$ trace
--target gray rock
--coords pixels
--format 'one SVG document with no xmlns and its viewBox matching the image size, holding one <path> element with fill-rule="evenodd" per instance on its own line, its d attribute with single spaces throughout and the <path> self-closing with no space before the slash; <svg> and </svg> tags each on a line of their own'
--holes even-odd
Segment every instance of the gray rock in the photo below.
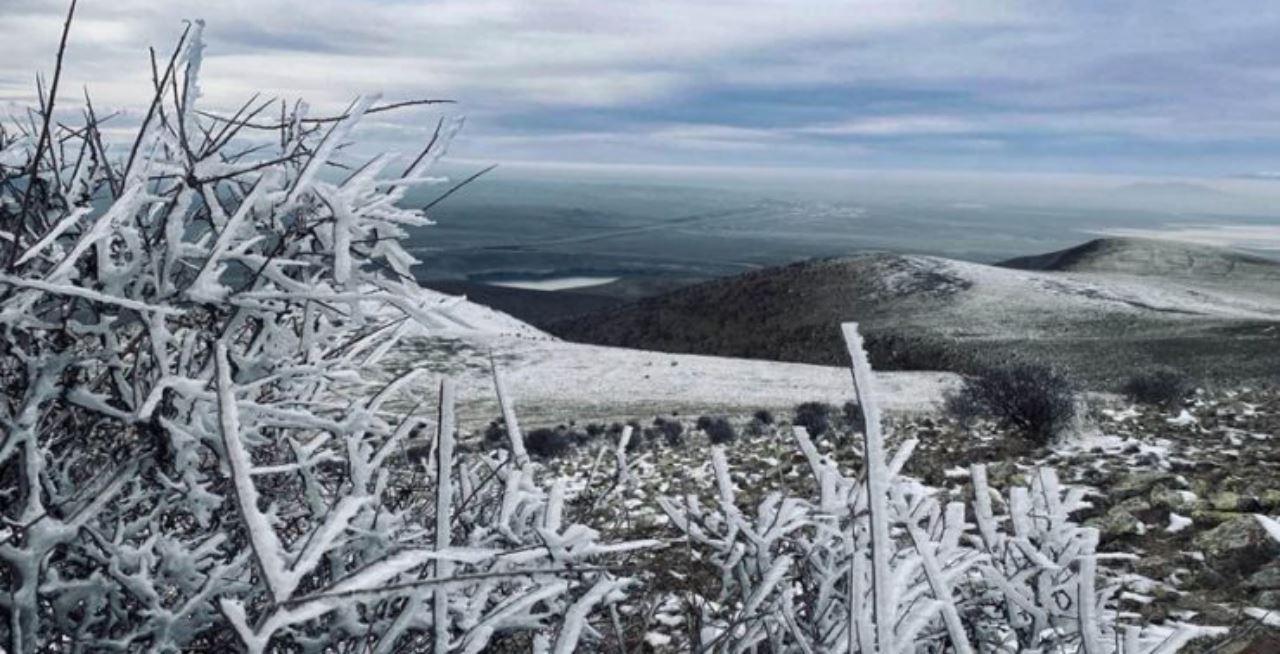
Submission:
<svg viewBox="0 0 1280 654">
<path fill-rule="evenodd" d="M 1156 485 L 1171 487 L 1177 485 L 1175 475 L 1161 471 L 1152 471 L 1148 472 L 1141 472 L 1127 476 L 1108 490 L 1108 494 L 1117 500 L 1124 500 L 1135 496 L 1148 495 Z"/>
<path fill-rule="evenodd" d="M 1162 486 L 1158 486 L 1151 491 L 1149 498 L 1151 505 L 1154 507 L 1167 510 L 1174 510 L 1185 512 L 1192 510 L 1195 506 L 1194 500 L 1186 500 L 1180 491 L 1167 488 Z"/>
<path fill-rule="evenodd" d="M 1280 609 L 1280 590 L 1268 590 L 1260 593 L 1256 596 L 1253 602 L 1256 606 L 1267 609 Z"/>
<path fill-rule="evenodd" d="M 1207 565 L 1225 573 L 1242 576 L 1252 575 L 1280 556 L 1280 543 L 1271 538 L 1255 518 L 1249 515 L 1238 515 L 1209 530 L 1197 535 L 1194 541 L 1196 547 L 1204 552 Z"/>
<path fill-rule="evenodd" d="M 1280 562 L 1273 562 L 1253 573 L 1246 581 L 1246 587 L 1255 590 L 1280 590 Z"/>
<path fill-rule="evenodd" d="M 1212 495 L 1210 499 L 1210 506 L 1213 510 L 1231 512 L 1256 512 L 1261 509 L 1261 502 L 1255 497 L 1234 492 L 1220 492 Z"/>
<path fill-rule="evenodd" d="M 1102 544 L 1118 539 L 1138 534 L 1141 522 L 1134 514 L 1122 507 L 1116 507 L 1100 517 L 1089 520 L 1087 524 L 1098 528 Z"/>
</svg>

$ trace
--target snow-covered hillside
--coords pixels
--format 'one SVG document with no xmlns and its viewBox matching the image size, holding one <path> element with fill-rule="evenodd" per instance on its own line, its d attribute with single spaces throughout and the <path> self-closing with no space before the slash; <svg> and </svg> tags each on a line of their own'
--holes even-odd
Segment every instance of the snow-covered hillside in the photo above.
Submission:
<svg viewBox="0 0 1280 654">
<path fill-rule="evenodd" d="M 805 262 L 714 281 L 549 326 L 548 330 L 569 340 L 677 352 L 739 356 L 839 365 L 844 353 L 832 325 L 856 319 L 868 333 L 873 356 L 882 367 L 927 368 L 933 349 L 963 350 L 971 356 L 999 358 L 1014 354 L 1040 358 L 1070 369 L 1091 381 L 1106 385 L 1129 371 L 1159 363 L 1183 368 L 1199 376 L 1257 380 L 1280 364 L 1280 263 L 1206 247 L 1189 254 L 1181 245 L 1126 239 L 1072 267 L 1054 268 L 1065 255 L 1026 269 L 988 265 L 923 255 L 875 254 Z"/>
<path fill-rule="evenodd" d="M 524 420 L 532 424 L 591 419 L 613 419 L 677 413 L 749 412 L 758 408 L 788 409 L 804 401 L 818 401 L 839 404 L 849 400 L 849 371 L 845 368 L 711 356 L 671 354 L 640 350 L 569 343 L 550 337 L 518 337 L 480 332 L 447 337 L 409 339 L 391 353 L 379 372 L 384 377 L 419 367 L 454 377 L 459 387 L 459 406 L 462 418 L 483 423 L 499 415 L 490 368 L 490 357 L 504 373 Z M 948 373 L 918 372 L 885 372 L 877 377 L 884 395 L 883 405 L 890 411 L 914 412 L 936 408 L 946 390 L 958 383 L 958 376 Z"/>
</svg>

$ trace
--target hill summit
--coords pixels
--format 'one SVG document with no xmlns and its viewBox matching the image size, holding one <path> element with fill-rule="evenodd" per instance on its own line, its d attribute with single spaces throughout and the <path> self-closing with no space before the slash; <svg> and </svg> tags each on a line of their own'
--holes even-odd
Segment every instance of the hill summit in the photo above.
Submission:
<svg viewBox="0 0 1280 654">
<path fill-rule="evenodd" d="M 1280 347 L 1280 262 L 1218 248 L 1125 238 L 1096 240 L 1067 250 L 1013 260 L 994 266 L 929 256 L 878 253 L 804 262 L 720 279 L 552 324 L 547 330 L 560 337 L 589 343 L 665 351 L 838 365 L 844 355 L 835 325 L 855 319 L 864 327 L 875 365 L 888 369 L 962 370 L 955 353 L 970 359 L 1038 358 L 1068 368 L 1091 380 L 1113 382 L 1137 367 L 1160 363 L 1178 366 L 1210 378 L 1222 374 L 1254 378 L 1272 375 Z"/>
<path fill-rule="evenodd" d="M 1014 258 L 997 264 L 1002 267 L 1037 271 L 1121 273 L 1130 275 L 1187 277 L 1217 280 L 1226 278 L 1246 280 L 1266 279 L 1280 281 L 1280 261 L 1225 248 L 1166 240 L 1120 237 L 1095 239 L 1074 247 L 1048 253 Z"/>
</svg>

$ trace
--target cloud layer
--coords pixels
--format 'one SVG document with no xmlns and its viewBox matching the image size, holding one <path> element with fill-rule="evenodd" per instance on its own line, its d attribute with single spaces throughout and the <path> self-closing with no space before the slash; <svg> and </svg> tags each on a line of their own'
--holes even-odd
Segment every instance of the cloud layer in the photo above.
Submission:
<svg viewBox="0 0 1280 654">
<path fill-rule="evenodd" d="M 101 106 L 130 110 L 148 86 L 147 44 L 164 52 L 191 16 L 207 19 L 206 103 L 230 109 L 257 90 L 338 109 L 357 93 L 381 91 L 389 98 L 448 97 L 459 100 L 470 124 L 455 152 L 473 158 L 623 163 L 981 169 L 1224 175 L 1276 168 L 1280 134 L 1280 5 L 1264 0 L 1213 3 L 1185 0 L 1015 2 L 1011 0 L 660 0 L 626 3 L 591 0 L 225 0 L 117 0 L 82 2 L 69 53 L 68 89 L 87 85 Z M 35 71 L 49 71 L 65 5 L 53 0 L 4 0 L 0 5 L 0 104 L 30 102 Z M 391 142 L 416 137 L 432 122 L 424 109 L 381 121 L 375 134 Z"/>
</svg>

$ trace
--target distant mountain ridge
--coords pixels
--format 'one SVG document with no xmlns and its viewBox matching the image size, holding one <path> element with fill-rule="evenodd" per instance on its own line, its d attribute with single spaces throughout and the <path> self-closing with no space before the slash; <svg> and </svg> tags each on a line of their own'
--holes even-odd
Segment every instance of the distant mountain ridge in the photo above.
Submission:
<svg viewBox="0 0 1280 654">
<path fill-rule="evenodd" d="M 845 357 L 835 326 L 851 319 L 861 323 L 880 366 L 904 369 L 946 369 L 956 364 L 950 353 L 971 351 L 981 358 L 1000 358 L 1015 354 L 1045 359 L 1077 371 L 1082 377 L 1110 383 L 1136 366 L 1166 363 L 1205 374 L 1273 375 L 1280 365 L 1280 263 L 1219 248 L 1126 238 L 1095 240 L 1068 250 L 1012 260 L 993 266 L 919 255 L 876 254 L 810 261 L 723 278 L 615 308 L 551 324 L 546 329 L 559 337 L 588 343 L 676 352 L 840 365 Z"/>
<path fill-rule="evenodd" d="M 1014 258 L 998 263 L 1002 267 L 1038 271 L 1123 273 L 1133 275 L 1166 276 L 1189 276 L 1220 280 L 1224 278 L 1280 280 L 1280 261 L 1225 248 L 1163 240 L 1120 237 L 1095 239 L 1074 247 L 1048 253 Z"/>
</svg>

